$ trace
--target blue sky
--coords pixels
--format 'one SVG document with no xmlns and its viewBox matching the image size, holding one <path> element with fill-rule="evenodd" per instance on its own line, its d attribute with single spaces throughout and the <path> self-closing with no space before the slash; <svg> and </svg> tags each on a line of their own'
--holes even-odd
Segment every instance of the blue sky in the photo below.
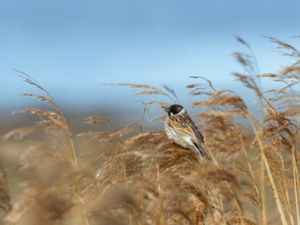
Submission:
<svg viewBox="0 0 300 225">
<path fill-rule="evenodd" d="M 58 101 L 67 106 L 86 107 L 96 107 L 102 104 L 116 105 L 124 103 L 134 106 L 137 98 L 127 89 L 102 86 L 101 83 L 128 82 L 148 83 L 155 85 L 167 84 L 175 88 L 181 99 L 185 98 L 184 84 L 190 82 L 188 75 L 201 75 L 211 79 L 219 88 L 236 88 L 237 84 L 229 74 L 240 69 L 230 54 L 235 51 L 244 50 L 234 39 L 234 35 L 239 35 L 249 42 L 255 50 L 262 72 L 276 71 L 289 61 L 273 51 L 275 47 L 262 36 L 272 36 L 297 43 L 291 36 L 299 35 L 300 1 L 258 0 L 119 0 L 104 1 L 100 0 L 0 0 L 0 104 L 8 110 L 20 107 L 29 103 L 18 93 L 32 91 L 31 87 L 22 83 L 14 69 L 21 70 L 31 75 L 48 89 Z"/>
</svg>

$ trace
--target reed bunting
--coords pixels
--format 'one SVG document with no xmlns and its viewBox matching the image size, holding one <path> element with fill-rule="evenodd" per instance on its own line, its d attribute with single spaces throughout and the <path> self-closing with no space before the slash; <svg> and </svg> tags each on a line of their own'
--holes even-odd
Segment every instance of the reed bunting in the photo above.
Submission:
<svg viewBox="0 0 300 225">
<path fill-rule="evenodd" d="M 184 108 L 180 105 L 174 104 L 165 109 L 168 114 L 164 124 L 165 131 L 169 139 L 172 140 L 184 148 L 186 148 L 197 151 L 196 153 L 208 159 L 209 157 L 202 147 L 202 145 L 204 142 L 204 138 L 203 136 Z"/>
</svg>

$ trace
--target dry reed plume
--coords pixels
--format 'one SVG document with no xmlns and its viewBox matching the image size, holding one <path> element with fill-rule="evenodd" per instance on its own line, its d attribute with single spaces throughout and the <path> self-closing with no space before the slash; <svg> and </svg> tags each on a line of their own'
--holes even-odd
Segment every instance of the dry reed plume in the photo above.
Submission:
<svg viewBox="0 0 300 225">
<path fill-rule="evenodd" d="M 254 115 L 241 97 L 229 90 L 217 90 L 211 82 L 203 77 L 190 77 L 194 81 L 186 87 L 195 98 L 190 107 L 201 109 L 195 116 L 201 118 L 200 125 L 206 140 L 205 147 L 214 160 L 210 161 L 197 157 L 193 152 L 185 150 L 169 141 L 163 131 L 144 131 L 142 124 L 129 124 L 121 128 L 115 128 L 109 119 L 102 116 L 93 116 L 86 118 L 85 123 L 99 126 L 98 131 L 87 131 L 76 135 L 72 133 L 61 109 L 48 92 L 41 85 L 26 74 L 20 72 L 24 81 L 36 87 L 42 94 L 23 94 L 46 104 L 49 108 L 26 108 L 16 112 L 34 114 L 38 119 L 35 126 L 12 130 L 3 136 L 1 156 L 0 193 L 1 224 L 41 224 L 130 225 L 142 225 L 203 224 L 207 225 L 232 224 L 252 225 L 259 224 L 274 224 L 293 225 L 300 224 L 299 199 L 300 190 L 299 169 L 298 131 L 299 123 L 299 94 L 296 90 L 300 81 L 300 52 L 292 45 L 270 37 L 283 54 L 293 58 L 295 62 L 278 73 L 260 74 L 254 53 L 249 44 L 238 36 L 236 40 L 246 47 L 248 53 L 234 53 L 234 56 L 244 69 L 243 73 L 233 73 L 237 80 L 256 94 L 260 112 Z M 163 96 L 167 98 L 166 103 L 156 100 L 144 102 L 144 118 L 153 104 L 165 109 L 167 102 L 178 100 L 174 90 L 165 85 L 162 89 L 144 84 L 122 83 L 113 85 L 130 87 L 139 95 Z M 259 83 L 266 80 L 281 84 L 279 88 L 264 91 Z M 21 179 L 13 179 L 17 175 Z"/>
</svg>

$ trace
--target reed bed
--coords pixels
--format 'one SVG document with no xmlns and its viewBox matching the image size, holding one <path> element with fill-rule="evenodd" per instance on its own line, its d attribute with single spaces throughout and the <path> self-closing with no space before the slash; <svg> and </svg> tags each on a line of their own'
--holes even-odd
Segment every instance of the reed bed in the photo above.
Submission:
<svg viewBox="0 0 300 225">
<path fill-rule="evenodd" d="M 76 134 L 72 131 L 62 109 L 43 86 L 28 75 L 20 72 L 24 81 L 36 88 L 40 94 L 25 93 L 25 97 L 33 98 L 44 103 L 48 107 L 42 108 L 25 108 L 14 113 L 30 113 L 38 119 L 33 127 L 17 128 L 8 132 L 2 138 L 1 164 L 0 171 L 0 216 L 2 224 L 31 225 L 39 224 L 118 225 L 161 225 L 184 224 L 199 225 L 240 224 L 245 225 L 266 224 L 300 225 L 299 199 L 300 189 L 299 170 L 299 108 L 300 53 L 294 46 L 273 38 L 268 38 L 277 45 L 280 52 L 292 59 L 293 63 L 287 66 L 277 73 L 260 74 L 256 58 L 250 45 L 238 36 L 236 40 L 246 48 L 246 53 L 237 52 L 233 54 L 242 67 L 244 72 L 237 72 L 233 74 L 239 82 L 255 94 L 258 113 L 253 113 L 245 101 L 235 92 L 228 90 L 217 90 L 209 79 L 202 77 L 191 76 L 192 83 L 185 85 L 195 100 L 190 105 L 197 113 L 192 116 L 200 118 L 199 126 L 205 136 L 205 149 L 213 157 L 211 161 L 199 157 L 191 151 L 185 150 L 169 141 L 162 129 L 154 130 L 144 129 L 144 124 L 129 124 L 120 128 L 113 127 L 111 120 L 102 116 L 89 116 L 84 122 L 99 128 Z M 129 87 L 138 95 L 148 95 L 153 97 L 153 101 L 143 101 L 144 109 L 144 117 L 152 107 L 157 106 L 162 110 L 173 101 L 178 101 L 175 91 L 166 85 L 160 88 L 144 84 L 122 83 L 113 85 Z M 268 81 L 280 84 L 280 88 L 263 90 L 259 84 Z M 164 120 L 163 111 L 161 116 L 155 119 Z M 157 101 L 163 97 L 165 102 Z M 10 173 L 12 166 L 14 173 Z"/>
</svg>

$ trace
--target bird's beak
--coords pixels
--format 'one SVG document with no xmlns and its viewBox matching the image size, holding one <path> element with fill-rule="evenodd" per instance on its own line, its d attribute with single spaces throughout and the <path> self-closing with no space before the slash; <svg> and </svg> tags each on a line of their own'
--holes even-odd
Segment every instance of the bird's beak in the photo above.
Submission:
<svg viewBox="0 0 300 225">
<path fill-rule="evenodd" d="M 163 110 L 169 114 L 170 112 L 169 108 L 166 108 Z"/>
</svg>

